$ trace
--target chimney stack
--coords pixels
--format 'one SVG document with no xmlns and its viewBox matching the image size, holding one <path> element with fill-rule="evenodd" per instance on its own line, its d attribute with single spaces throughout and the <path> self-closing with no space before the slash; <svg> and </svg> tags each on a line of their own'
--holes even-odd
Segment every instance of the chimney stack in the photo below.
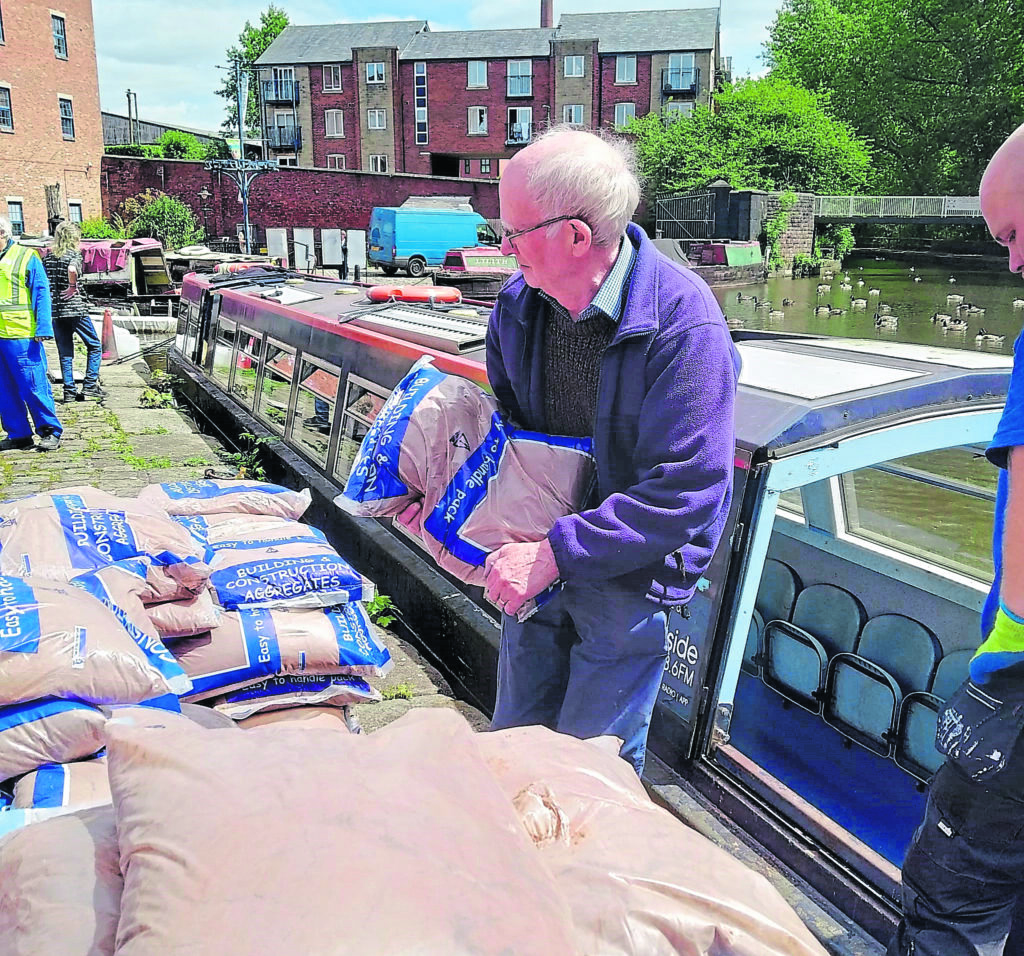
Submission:
<svg viewBox="0 0 1024 956">
<path fill-rule="evenodd" d="M 541 28 L 553 28 L 553 0 L 541 0 L 540 24 Z"/>
</svg>

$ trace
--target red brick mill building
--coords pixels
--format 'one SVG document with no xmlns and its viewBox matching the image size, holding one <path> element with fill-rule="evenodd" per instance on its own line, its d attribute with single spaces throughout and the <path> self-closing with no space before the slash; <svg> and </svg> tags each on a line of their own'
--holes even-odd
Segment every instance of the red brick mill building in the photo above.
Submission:
<svg viewBox="0 0 1024 956">
<path fill-rule="evenodd" d="M 565 15 L 553 27 L 550 0 L 542 0 L 540 28 L 468 31 L 431 31 L 426 21 L 407 21 L 288 26 L 257 62 L 266 148 L 279 165 L 455 177 L 498 178 L 505 162 L 545 127 L 565 121 L 591 128 L 614 127 L 651 112 L 688 114 L 696 103 L 708 104 L 715 85 L 729 70 L 729 60 L 720 56 L 718 8 Z"/>
</svg>

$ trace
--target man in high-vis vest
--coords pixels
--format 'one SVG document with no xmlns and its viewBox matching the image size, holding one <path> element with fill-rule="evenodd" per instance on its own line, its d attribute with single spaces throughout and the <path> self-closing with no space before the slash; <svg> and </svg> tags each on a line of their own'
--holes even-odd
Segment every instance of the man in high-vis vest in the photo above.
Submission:
<svg viewBox="0 0 1024 956">
<path fill-rule="evenodd" d="M 46 357 L 42 342 L 53 337 L 50 288 L 42 262 L 33 250 L 14 243 L 11 222 L 0 215 L 0 422 L 7 436 L 0 443 L 0 451 L 35 448 L 43 452 L 59 448 L 62 426 L 56 414 L 52 389 L 48 378 Z M 33 422 L 40 440 L 37 445 L 33 438 Z"/>
</svg>

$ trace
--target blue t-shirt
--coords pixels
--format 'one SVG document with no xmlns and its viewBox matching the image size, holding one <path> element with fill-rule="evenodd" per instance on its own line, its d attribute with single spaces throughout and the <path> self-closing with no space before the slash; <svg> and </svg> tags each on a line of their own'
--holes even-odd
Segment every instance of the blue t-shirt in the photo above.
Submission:
<svg viewBox="0 0 1024 956">
<path fill-rule="evenodd" d="M 998 607 L 1001 579 L 1002 541 L 1009 486 L 1007 467 L 1009 451 L 1014 447 L 1024 444 L 1024 357 L 1024 330 L 1014 342 L 1014 361 L 1004 410 L 991 443 L 986 451 L 987 458 L 1000 469 L 995 508 L 993 534 L 993 554 L 995 573 L 993 584 L 982 611 L 982 638 L 987 637 L 992 628 Z"/>
</svg>

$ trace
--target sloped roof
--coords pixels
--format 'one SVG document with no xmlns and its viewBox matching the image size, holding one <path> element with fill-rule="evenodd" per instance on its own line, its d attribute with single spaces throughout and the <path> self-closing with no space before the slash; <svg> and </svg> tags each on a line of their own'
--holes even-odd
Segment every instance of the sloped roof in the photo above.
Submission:
<svg viewBox="0 0 1024 956">
<path fill-rule="evenodd" d="M 424 20 L 392 21 L 324 24 L 320 25 L 291 25 L 285 28 L 255 63 L 259 66 L 350 61 L 353 47 L 403 47 L 420 31 L 429 31 L 429 23 Z"/>
<path fill-rule="evenodd" d="M 556 29 L 544 28 L 521 29 L 423 32 L 415 35 L 399 55 L 402 60 L 456 59 L 482 59 L 515 57 L 548 56 L 550 52 L 549 42 L 557 35 Z"/>
<path fill-rule="evenodd" d="M 718 22 L 718 7 L 692 9 L 639 11 L 606 13 L 564 14 L 560 17 L 557 40 L 598 38 L 598 53 L 625 53 L 632 52 L 709 50 L 713 48 Z"/>
</svg>

